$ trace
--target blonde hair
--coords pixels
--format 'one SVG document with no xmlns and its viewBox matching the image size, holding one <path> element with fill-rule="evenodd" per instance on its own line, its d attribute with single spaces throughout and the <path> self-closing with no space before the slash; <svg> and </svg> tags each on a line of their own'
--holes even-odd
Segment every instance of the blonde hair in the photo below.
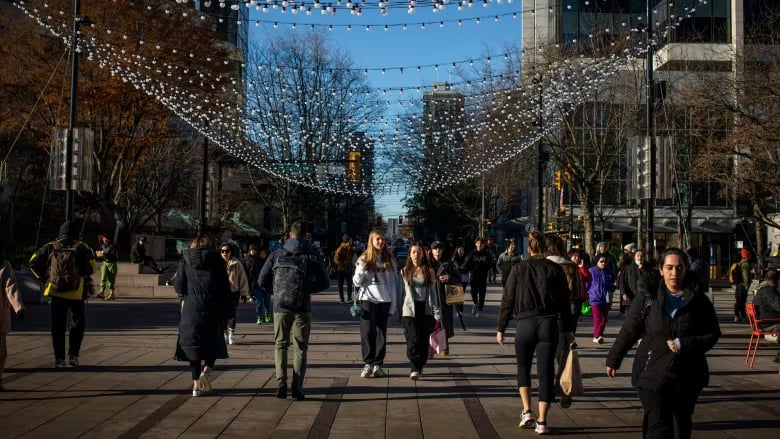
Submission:
<svg viewBox="0 0 780 439">
<path fill-rule="evenodd" d="M 389 249 L 385 236 L 379 231 L 372 231 L 369 236 L 366 249 L 360 258 L 365 264 L 368 270 L 373 272 L 384 271 L 392 271 L 394 267 L 392 263 L 395 259 Z M 385 240 L 382 248 L 378 250 L 374 248 L 373 241 L 375 237 L 380 237 Z M 378 255 L 381 255 L 382 265 L 382 269 L 380 270 L 377 265 Z"/>
</svg>

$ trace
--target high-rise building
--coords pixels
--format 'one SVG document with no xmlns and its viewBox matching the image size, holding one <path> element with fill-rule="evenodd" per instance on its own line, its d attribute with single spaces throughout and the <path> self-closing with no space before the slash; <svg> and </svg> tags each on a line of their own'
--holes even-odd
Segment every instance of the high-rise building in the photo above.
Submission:
<svg viewBox="0 0 780 439">
<path fill-rule="evenodd" d="M 463 154 L 462 149 L 464 140 L 463 131 L 465 127 L 464 107 L 465 103 L 465 96 L 462 92 L 451 90 L 450 85 L 446 83 L 434 83 L 432 91 L 423 93 L 422 134 L 424 159 L 428 157 L 437 157 L 432 163 L 451 161 Z"/>
</svg>

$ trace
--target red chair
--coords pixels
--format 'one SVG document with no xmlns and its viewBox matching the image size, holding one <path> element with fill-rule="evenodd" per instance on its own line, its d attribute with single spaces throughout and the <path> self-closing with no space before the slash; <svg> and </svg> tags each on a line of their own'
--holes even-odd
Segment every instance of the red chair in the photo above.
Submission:
<svg viewBox="0 0 780 439">
<path fill-rule="evenodd" d="M 754 304 L 746 304 L 747 315 L 751 331 L 751 337 L 745 360 L 746 365 L 748 362 L 748 358 L 750 358 L 749 368 L 752 368 L 754 364 L 755 359 L 761 338 L 766 335 L 780 336 L 780 331 L 766 331 L 761 329 L 760 325 L 763 323 L 780 323 L 780 318 L 770 319 L 757 319 L 755 308 Z M 751 356 L 751 349 L 752 351 L 752 359 Z M 755 345 L 753 343 L 755 339 Z"/>
</svg>

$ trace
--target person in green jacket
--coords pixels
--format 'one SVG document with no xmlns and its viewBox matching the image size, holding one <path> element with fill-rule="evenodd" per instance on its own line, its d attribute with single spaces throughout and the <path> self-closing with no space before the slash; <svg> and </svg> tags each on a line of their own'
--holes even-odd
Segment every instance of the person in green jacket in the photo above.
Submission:
<svg viewBox="0 0 780 439">
<path fill-rule="evenodd" d="M 506 282 L 512 267 L 519 261 L 523 260 L 522 256 L 517 251 L 517 247 L 513 238 L 509 243 L 506 251 L 499 256 L 496 266 L 497 270 L 501 273 L 502 283 L 502 287 L 505 286 Z"/>
</svg>

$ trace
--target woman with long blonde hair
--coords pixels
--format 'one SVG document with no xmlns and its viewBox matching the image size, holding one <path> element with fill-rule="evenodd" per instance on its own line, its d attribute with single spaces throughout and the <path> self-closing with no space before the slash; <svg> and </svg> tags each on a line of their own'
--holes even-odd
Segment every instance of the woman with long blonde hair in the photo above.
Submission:
<svg viewBox="0 0 780 439">
<path fill-rule="evenodd" d="M 378 231 L 371 231 L 365 252 L 358 258 L 355 272 L 353 276 L 353 282 L 358 291 L 358 299 L 362 310 L 360 320 L 361 345 L 364 364 L 361 374 L 361 378 L 376 377 L 384 377 L 385 373 L 382 367 L 386 352 L 386 337 L 387 323 L 390 316 L 395 314 L 399 284 L 397 263 L 386 242 L 384 235 Z"/>
</svg>

